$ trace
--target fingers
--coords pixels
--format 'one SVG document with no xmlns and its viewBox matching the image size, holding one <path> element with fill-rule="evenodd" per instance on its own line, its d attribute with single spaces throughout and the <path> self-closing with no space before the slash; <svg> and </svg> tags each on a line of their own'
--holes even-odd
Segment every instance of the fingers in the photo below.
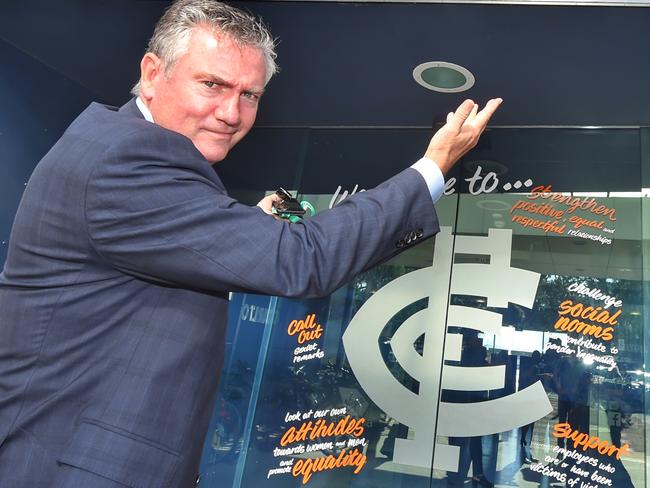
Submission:
<svg viewBox="0 0 650 488">
<path fill-rule="evenodd" d="M 473 107 L 471 112 L 466 121 L 469 122 L 470 122 L 474 119 L 477 114 L 478 110 L 478 104 L 474 104 L 474 107 Z"/>
<path fill-rule="evenodd" d="M 500 97 L 495 99 L 491 99 L 481 111 L 476 114 L 472 121 L 473 125 L 483 131 L 491 117 L 503 101 Z"/>
<path fill-rule="evenodd" d="M 502 102 L 500 98 L 489 100 L 484 109 L 479 111 L 479 107 L 471 100 L 466 100 L 458 107 L 456 111 L 448 114 L 446 125 L 434 134 L 424 155 L 435 162 L 444 174 L 451 168 L 456 161 L 476 145 L 481 134 L 487 125 L 490 118 Z"/>
<path fill-rule="evenodd" d="M 448 122 L 450 129 L 456 131 L 460 131 L 463 124 L 474 110 L 475 104 L 473 101 L 468 99 L 463 102 L 457 109 L 451 118 Z"/>
<path fill-rule="evenodd" d="M 274 202 L 278 202 L 282 199 L 278 195 L 272 194 L 263 198 L 257 205 L 259 207 L 267 214 L 272 215 L 272 208 Z"/>
<path fill-rule="evenodd" d="M 263 198 L 258 204 L 259 205 L 270 205 L 275 202 L 278 202 L 282 200 L 280 196 L 274 193 Z"/>
</svg>

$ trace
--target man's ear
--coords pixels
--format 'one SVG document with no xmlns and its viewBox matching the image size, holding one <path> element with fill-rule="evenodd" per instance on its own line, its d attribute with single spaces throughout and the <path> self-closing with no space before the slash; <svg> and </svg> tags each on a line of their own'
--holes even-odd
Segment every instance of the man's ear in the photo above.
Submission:
<svg viewBox="0 0 650 488">
<path fill-rule="evenodd" d="M 152 53 L 146 53 L 143 57 L 140 64 L 141 71 L 140 84 L 140 93 L 142 98 L 146 101 L 151 100 L 154 96 L 157 83 L 164 74 L 162 60 Z"/>
</svg>

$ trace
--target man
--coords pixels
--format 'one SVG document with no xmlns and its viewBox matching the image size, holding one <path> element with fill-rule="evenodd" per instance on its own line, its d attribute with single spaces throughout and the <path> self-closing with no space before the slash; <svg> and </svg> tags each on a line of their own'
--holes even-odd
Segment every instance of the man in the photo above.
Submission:
<svg viewBox="0 0 650 488">
<path fill-rule="evenodd" d="M 357 274 L 438 231 L 432 196 L 442 193 L 442 174 L 474 144 L 501 100 L 492 100 L 481 113 L 473 102 L 465 101 L 433 138 L 423 160 L 376 188 L 347 199 L 335 208 L 296 225 L 282 222 L 230 199 L 210 164 L 221 161 L 252 127 L 263 89 L 275 70 L 272 38 L 263 26 L 245 13 L 211 0 L 183 0 L 174 4 L 160 20 L 141 64 L 141 80 L 134 90 L 139 97 L 119 109 L 93 104 L 80 115 L 35 169 L 16 216 L 0 286 L 0 485 L 15 488 L 59 487 L 140 488 L 186 487 L 193 484 L 222 364 L 228 292 L 242 290 L 286 296 L 315 296 L 329 293 Z M 270 198 L 259 203 L 268 212 Z"/>
</svg>

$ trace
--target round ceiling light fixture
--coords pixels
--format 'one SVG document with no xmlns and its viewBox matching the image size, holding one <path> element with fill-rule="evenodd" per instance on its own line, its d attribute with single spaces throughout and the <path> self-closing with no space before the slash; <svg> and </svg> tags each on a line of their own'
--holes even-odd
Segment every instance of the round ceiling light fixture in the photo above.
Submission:
<svg viewBox="0 0 650 488">
<path fill-rule="evenodd" d="M 469 70 L 463 67 L 452 63 L 441 61 L 433 61 L 420 64 L 413 71 L 413 77 L 417 83 L 426 88 L 435 91 L 445 93 L 455 93 L 465 91 L 471 88 L 475 82 L 475 77 Z"/>
</svg>

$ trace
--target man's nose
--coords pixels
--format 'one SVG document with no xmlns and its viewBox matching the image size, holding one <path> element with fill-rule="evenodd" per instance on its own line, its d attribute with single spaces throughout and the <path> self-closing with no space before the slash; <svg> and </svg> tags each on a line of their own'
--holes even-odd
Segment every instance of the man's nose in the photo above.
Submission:
<svg viewBox="0 0 650 488">
<path fill-rule="evenodd" d="M 240 120 L 239 101 L 240 101 L 239 96 L 236 92 L 230 92 L 221 97 L 215 109 L 215 117 L 230 126 L 237 126 Z"/>
</svg>

